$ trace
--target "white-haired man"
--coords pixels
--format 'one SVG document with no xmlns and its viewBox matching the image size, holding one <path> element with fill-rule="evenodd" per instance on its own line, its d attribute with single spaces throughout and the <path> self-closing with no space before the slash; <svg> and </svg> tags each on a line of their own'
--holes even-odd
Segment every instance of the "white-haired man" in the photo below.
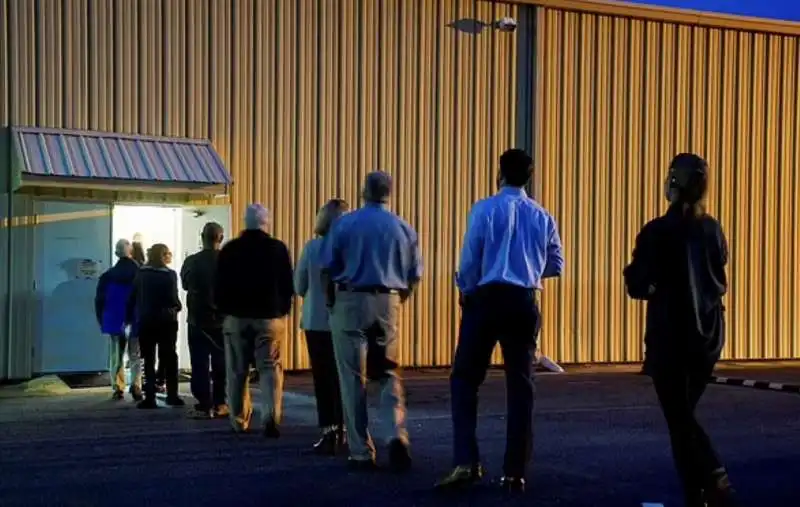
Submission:
<svg viewBox="0 0 800 507">
<path fill-rule="evenodd" d="M 132 259 L 132 244 L 126 239 L 119 239 L 115 246 L 115 254 L 118 258 L 117 263 L 99 278 L 95 300 L 95 312 L 102 332 L 110 336 L 111 340 L 109 370 L 113 392 L 112 399 L 123 400 L 126 383 L 125 374 L 124 356 L 127 349 L 132 378 L 130 392 L 135 401 L 142 400 L 142 380 L 140 352 L 136 328 L 124 329 L 126 307 L 139 267 L 138 263 Z"/>
<path fill-rule="evenodd" d="M 249 367 L 254 358 L 259 375 L 261 392 L 261 430 L 267 438 L 278 438 L 282 413 L 283 377 L 281 353 L 287 330 L 287 316 L 291 309 L 293 295 L 293 276 L 292 263 L 287 246 L 269 234 L 270 215 L 267 209 L 258 203 L 247 207 L 245 218 L 245 229 L 240 236 L 226 244 L 219 254 L 214 289 L 214 300 L 217 310 L 225 316 L 223 322 L 228 400 L 231 422 L 235 432 L 248 431 L 252 411 L 249 396 Z"/>
</svg>

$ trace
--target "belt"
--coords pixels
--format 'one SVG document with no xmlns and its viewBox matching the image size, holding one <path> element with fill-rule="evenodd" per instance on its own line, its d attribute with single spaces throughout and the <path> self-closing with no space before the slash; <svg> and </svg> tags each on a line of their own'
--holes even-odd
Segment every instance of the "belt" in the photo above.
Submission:
<svg viewBox="0 0 800 507">
<path fill-rule="evenodd" d="M 353 286 L 341 283 L 337 283 L 336 286 L 339 291 L 356 293 L 379 294 L 400 294 L 399 290 L 390 288 L 383 286 Z"/>
</svg>

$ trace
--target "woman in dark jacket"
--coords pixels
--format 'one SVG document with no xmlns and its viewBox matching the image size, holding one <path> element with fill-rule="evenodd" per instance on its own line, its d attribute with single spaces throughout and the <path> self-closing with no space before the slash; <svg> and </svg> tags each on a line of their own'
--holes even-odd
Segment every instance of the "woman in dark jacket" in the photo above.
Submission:
<svg viewBox="0 0 800 507">
<path fill-rule="evenodd" d="M 724 308 L 722 299 L 727 289 L 725 268 L 728 256 L 726 240 L 718 221 L 704 211 L 703 201 L 707 190 L 708 164 L 699 156 L 689 153 L 677 155 L 671 163 L 665 189 L 670 206 L 666 214 L 647 223 L 638 235 L 632 261 L 623 271 L 628 293 L 633 298 L 647 301 L 645 343 L 647 348 L 646 367 L 651 376 L 669 430 L 674 460 L 683 486 L 687 507 L 730 507 L 734 505 L 734 495 L 727 474 L 707 435 L 696 419 L 695 411 L 724 345 Z"/>
<path fill-rule="evenodd" d="M 182 406 L 185 402 L 178 396 L 178 366 L 177 347 L 178 313 L 183 309 L 178 296 L 178 281 L 176 272 L 168 267 L 171 261 L 172 255 L 167 246 L 162 244 L 155 244 L 147 251 L 147 263 L 139 270 L 127 307 L 127 321 L 136 323 L 139 330 L 141 354 L 144 362 L 144 391 L 145 399 L 139 403 L 138 408 L 157 408 L 156 399 L 156 381 L 155 356 L 158 349 L 159 363 L 163 364 L 167 388 L 167 405 Z"/>
</svg>

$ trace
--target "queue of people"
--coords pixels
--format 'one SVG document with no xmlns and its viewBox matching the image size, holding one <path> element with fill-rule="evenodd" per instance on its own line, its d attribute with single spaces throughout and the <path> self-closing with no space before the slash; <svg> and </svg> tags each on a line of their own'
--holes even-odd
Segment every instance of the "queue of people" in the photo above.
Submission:
<svg viewBox="0 0 800 507">
<path fill-rule="evenodd" d="M 392 470 L 407 471 L 412 461 L 398 351 L 398 311 L 414 292 L 424 271 L 416 230 L 386 207 L 392 192 L 392 177 L 380 171 L 366 175 L 362 197 L 365 205 L 352 212 L 342 199 L 329 200 L 318 212 L 313 238 L 304 246 L 295 270 L 286 244 L 269 235 L 270 214 L 258 203 L 247 207 L 242 235 L 222 246 L 224 230 L 211 222 L 202 231 L 203 250 L 186 259 L 179 278 L 187 294 L 190 352 L 192 368 L 193 417 L 229 417 L 234 432 L 249 431 L 254 410 L 249 391 L 251 365 L 258 371 L 261 394 L 259 429 L 266 438 L 279 438 L 283 409 L 282 350 L 294 294 L 303 298 L 301 326 L 305 333 L 312 370 L 320 436 L 312 448 L 321 455 L 348 454 L 348 465 L 355 470 L 376 469 L 376 443 L 369 429 L 366 383 L 379 384 L 381 417 L 392 427 L 383 442 Z M 461 314 L 459 338 L 450 378 L 453 432 L 453 468 L 436 486 L 441 489 L 460 489 L 478 483 L 484 475 L 477 442 L 478 394 L 497 342 L 503 353 L 507 393 L 507 442 L 501 485 L 507 492 L 523 492 L 533 443 L 532 426 L 534 399 L 533 369 L 542 317 L 537 300 L 545 279 L 559 277 L 564 270 L 564 256 L 557 225 L 551 214 L 525 192 L 532 176 L 532 159 L 525 151 L 512 149 L 501 155 L 497 194 L 477 202 L 470 212 L 456 276 Z M 725 239 L 718 222 L 701 206 L 707 189 L 707 163 L 695 154 L 681 154 L 671 162 L 665 190 L 670 206 L 668 213 L 646 224 L 637 238 L 632 262 L 623 272 L 630 297 L 648 301 L 647 361 L 670 434 L 675 461 L 689 507 L 734 507 L 734 494 L 726 470 L 693 413 L 724 343 Z M 100 278 L 96 308 L 99 323 L 114 343 L 111 369 L 115 400 L 125 396 L 120 362 L 126 348 L 133 359 L 137 336 L 144 361 L 144 383 L 136 370 L 130 392 L 143 408 L 155 408 L 156 349 L 164 369 L 168 405 L 183 405 L 177 393 L 177 316 L 181 309 L 177 274 L 168 267 L 172 256 L 164 244 L 151 247 L 141 268 L 132 258 L 131 244 L 121 239 L 116 246 L 117 264 Z"/>
</svg>

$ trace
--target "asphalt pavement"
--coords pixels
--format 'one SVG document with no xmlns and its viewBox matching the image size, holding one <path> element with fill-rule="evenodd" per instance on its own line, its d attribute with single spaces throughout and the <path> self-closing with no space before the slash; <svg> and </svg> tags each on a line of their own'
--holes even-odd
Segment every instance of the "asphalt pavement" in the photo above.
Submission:
<svg viewBox="0 0 800 507">
<path fill-rule="evenodd" d="M 412 374 L 408 380 L 410 430 L 415 468 L 402 477 L 389 472 L 357 473 L 348 471 L 342 458 L 319 458 L 308 451 L 316 434 L 314 404 L 308 375 L 290 376 L 287 383 L 286 418 L 281 439 L 267 442 L 257 434 L 234 435 L 225 420 L 199 421 L 187 419 L 182 409 L 136 410 L 131 402 L 111 402 L 105 389 L 75 390 L 62 396 L 0 399 L 0 507 L 68 506 L 72 507 L 115 506 L 366 506 L 532 505 L 542 507 L 639 507 L 647 503 L 669 507 L 682 505 L 670 455 L 667 434 L 648 378 L 627 373 L 581 373 L 538 376 L 534 456 L 526 494 L 511 498 L 502 496 L 489 481 L 467 494 L 436 494 L 431 486 L 450 466 L 451 431 L 446 371 Z M 800 502 L 800 396 L 747 388 L 711 385 L 699 411 L 747 507 L 796 507 Z M 492 373 L 482 392 L 479 434 L 485 463 L 495 478 L 501 473 L 505 429 L 503 380 L 500 373 Z M 725 375 L 765 378 L 786 382 L 800 379 L 800 369 L 740 369 Z M 374 433 L 381 434 L 379 421 Z"/>
</svg>

